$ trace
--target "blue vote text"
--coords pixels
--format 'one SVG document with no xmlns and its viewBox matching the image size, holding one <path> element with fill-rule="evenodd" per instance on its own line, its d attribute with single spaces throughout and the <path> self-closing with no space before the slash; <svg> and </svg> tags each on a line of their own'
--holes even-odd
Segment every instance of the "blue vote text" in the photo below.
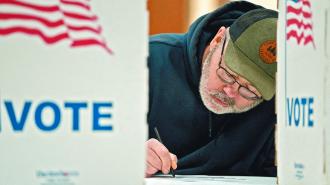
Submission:
<svg viewBox="0 0 330 185">
<path fill-rule="evenodd" d="M 297 127 L 313 127 L 314 125 L 314 121 L 313 117 L 314 111 L 314 98 L 312 97 L 292 97 L 286 99 L 287 111 L 287 116 L 288 126 Z"/>
<path fill-rule="evenodd" d="M 17 106 L 10 100 L 5 100 L 2 113 L 7 116 L 12 129 L 16 132 L 23 132 L 27 124 L 34 124 L 40 131 L 45 132 L 49 132 L 54 131 L 59 128 L 61 124 L 64 111 L 70 111 L 69 116 L 70 114 L 71 126 L 71 130 L 74 132 L 79 131 L 81 126 L 80 120 L 81 116 L 81 113 L 84 109 L 84 113 L 91 114 L 91 124 L 89 127 L 93 131 L 113 131 L 113 126 L 111 122 L 112 115 L 110 111 L 111 111 L 113 107 L 113 103 L 108 101 L 100 102 L 93 102 L 89 103 L 86 101 L 75 102 L 69 101 L 65 101 L 60 104 L 54 101 L 43 101 L 36 103 L 32 101 L 27 101 L 23 102 L 23 106 Z M 45 111 L 52 115 L 52 119 L 45 119 Z M 27 121 L 29 116 L 31 119 L 31 115 L 33 123 Z M 2 125 L 7 123 L 2 123 Z"/>
</svg>

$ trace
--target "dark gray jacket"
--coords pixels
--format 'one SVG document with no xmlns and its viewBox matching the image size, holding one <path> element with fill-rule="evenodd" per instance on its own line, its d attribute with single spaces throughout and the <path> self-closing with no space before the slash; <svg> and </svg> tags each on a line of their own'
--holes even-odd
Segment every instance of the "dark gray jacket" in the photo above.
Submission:
<svg viewBox="0 0 330 185">
<path fill-rule="evenodd" d="M 165 146 L 179 158 L 177 174 L 238 175 L 276 176 L 276 169 L 274 165 L 274 131 L 276 120 L 274 105 L 274 98 L 270 101 L 264 102 L 253 109 L 244 113 L 219 115 L 212 113 L 203 105 L 199 92 L 199 84 L 201 72 L 201 60 L 204 49 L 221 26 L 229 27 L 234 20 L 247 11 L 262 7 L 246 2 L 232 2 L 221 8 L 201 17 L 193 23 L 186 34 L 164 34 L 152 36 L 150 40 L 150 46 L 148 62 L 149 72 L 149 110 L 148 114 L 149 138 L 156 138 L 152 128 L 157 126 Z"/>
</svg>

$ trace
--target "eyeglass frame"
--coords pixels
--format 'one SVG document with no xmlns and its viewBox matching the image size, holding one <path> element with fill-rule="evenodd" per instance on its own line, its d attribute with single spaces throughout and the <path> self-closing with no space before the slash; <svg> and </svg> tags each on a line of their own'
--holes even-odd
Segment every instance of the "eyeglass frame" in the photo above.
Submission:
<svg viewBox="0 0 330 185">
<path fill-rule="evenodd" d="M 245 86 L 244 86 L 237 81 L 236 78 L 223 67 L 221 65 L 222 60 L 225 46 L 226 42 L 226 37 L 224 37 L 224 39 L 221 52 L 221 56 L 218 65 L 218 69 L 217 67 L 216 73 L 219 79 L 223 82 L 227 84 L 234 85 L 232 84 L 237 83 L 239 86 L 237 90 L 240 95 L 241 96 L 246 99 L 249 100 L 254 100 L 252 101 L 258 100 L 263 98 L 259 96 L 254 92 L 250 90 L 250 89 Z M 229 82 L 224 79 L 220 76 L 218 72 L 220 69 L 224 70 L 224 71 L 229 77 L 233 79 L 233 82 Z M 244 95 L 240 92 L 240 88 L 244 88 L 248 91 L 246 92 L 250 92 L 256 96 L 254 97 L 248 97 Z"/>
</svg>

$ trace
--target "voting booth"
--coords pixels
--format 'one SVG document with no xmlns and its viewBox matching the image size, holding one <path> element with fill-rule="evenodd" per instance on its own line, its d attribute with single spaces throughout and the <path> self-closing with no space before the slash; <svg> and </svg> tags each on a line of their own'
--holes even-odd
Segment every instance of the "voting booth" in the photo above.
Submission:
<svg viewBox="0 0 330 185">
<path fill-rule="evenodd" d="M 279 10 L 280 14 L 278 28 L 278 55 L 277 94 L 278 136 L 277 150 L 278 158 L 278 179 L 279 185 L 309 185 L 313 184 L 322 185 L 330 185 L 330 142 L 329 138 L 330 134 L 330 58 L 330 1 L 326 0 L 320 0 L 316 1 L 308 0 L 287 0 L 285 1 L 279 1 Z"/>
<path fill-rule="evenodd" d="M 21 0 L 16 1 L 0 1 L 0 158 L 0 185 L 110 185 L 144 184 L 145 154 L 144 143 L 147 137 L 146 126 L 147 97 L 148 93 L 147 86 L 147 18 L 146 1 L 110 0 Z"/>
</svg>

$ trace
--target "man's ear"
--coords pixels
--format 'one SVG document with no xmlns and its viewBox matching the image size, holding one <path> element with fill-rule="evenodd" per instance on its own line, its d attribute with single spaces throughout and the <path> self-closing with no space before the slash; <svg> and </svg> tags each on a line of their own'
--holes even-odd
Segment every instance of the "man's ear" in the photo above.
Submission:
<svg viewBox="0 0 330 185">
<path fill-rule="evenodd" d="M 221 28 L 219 28 L 218 32 L 216 34 L 213 38 L 210 43 L 210 49 L 211 49 L 217 46 L 217 44 L 219 44 L 221 40 L 225 35 L 226 33 L 226 29 L 223 25 Z"/>
</svg>

